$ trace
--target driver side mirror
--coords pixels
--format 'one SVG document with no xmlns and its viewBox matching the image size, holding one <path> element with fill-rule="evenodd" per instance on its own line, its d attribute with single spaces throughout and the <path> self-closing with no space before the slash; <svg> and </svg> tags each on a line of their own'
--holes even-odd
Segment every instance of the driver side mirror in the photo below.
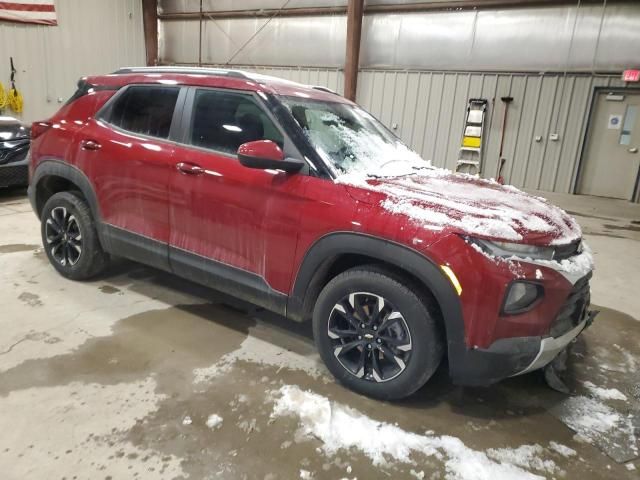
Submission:
<svg viewBox="0 0 640 480">
<path fill-rule="evenodd" d="M 258 140 L 244 143 L 240 145 L 237 151 L 238 158 L 241 164 L 249 168 L 266 169 L 276 169 L 291 173 L 299 171 L 304 166 L 305 162 L 301 160 L 293 158 L 286 158 L 281 148 L 274 142 L 270 140 Z"/>
</svg>

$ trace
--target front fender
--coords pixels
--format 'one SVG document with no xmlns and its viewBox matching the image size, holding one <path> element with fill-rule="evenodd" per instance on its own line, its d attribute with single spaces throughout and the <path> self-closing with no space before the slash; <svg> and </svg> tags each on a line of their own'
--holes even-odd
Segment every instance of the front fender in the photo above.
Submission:
<svg viewBox="0 0 640 480">
<path fill-rule="evenodd" d="M 443 318 L 447 340 L 450 364 L 455 369 L 455 358 L 467 350 L 464 339 L 464 325 L 460 300 L 457 293 L 439 266 L 423 254 L 399 243 L 355 232 L 336 232 L 324 236 L 315 242 L 306 254 L 297 273 L 292 292 L 287 303 L 287 316 L 293 320 L 304 321 L 306 314 L 313 306 L 308 304 L 313 301 L 314 281 L 319 281 L 324 277 L 334 259 L 344 254 L 364 255 L 381 260 L 409 273 L 420 280 L 425 287 L 432 293 L 439 305 Z"/>
</svg>

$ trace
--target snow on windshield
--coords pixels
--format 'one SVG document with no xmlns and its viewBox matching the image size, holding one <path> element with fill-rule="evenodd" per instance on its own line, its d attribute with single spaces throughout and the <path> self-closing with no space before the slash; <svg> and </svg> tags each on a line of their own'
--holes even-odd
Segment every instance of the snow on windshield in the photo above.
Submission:
<svg viewBox="0 0 640 480">
<path fill-rule="evenodd" d="M 349 104 L 285 97 L 283 100 L 317 152 L 336 174 L 364 173 L 382 168 L 387 164 L 396 163 L 423 166 L 428 165 L 420 156 L 408 148 L 373 117 L 358 107 Z"/>
<path fill-rule="evenodd" d="M 395 162 L 412 164 L 425 163 L 420 157 L 401 143 L 389 137 L 381 135 L 378 131 L 347 123 L 344 119 L 331 112 L 322 112 L 317 123 L 324 127 L 306 130 L 312 142 L 322 153 L 326 157 L 330 159 L 337 156 L 336 166 L 342 171 L 351 173 L 358 172 L 366 172 L 375 167 L 379 168 Z"/>
</svg>

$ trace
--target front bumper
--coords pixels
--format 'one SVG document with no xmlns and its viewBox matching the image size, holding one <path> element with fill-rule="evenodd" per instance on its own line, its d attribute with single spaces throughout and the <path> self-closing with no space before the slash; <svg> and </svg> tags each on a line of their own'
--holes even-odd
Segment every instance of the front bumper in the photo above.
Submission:
<svg viewBox="0 0 640 480">
<path fill-rule="evenodd" d="M 483 349 L 478 348 L 464 352 L 458 352 L 460 361 L 456 363 L 456 368 L 450 372 L 453 382 L 460 385 L 473 386 L 484 386 L 492 384 L 509 377 L 521 375 L 544 367 L 548 364 L 562 351 L 585 329 L 590 326 L 598 312 L 585 310 L 584 314 L 577 325 L 567 332 L 557 337 L 520 337 L 497 340 L 489 348 Z"/>
<path fill-rule="evenodd" d="M 21 186 L 28 186 L 28 161 L 26 158 L 20 161 L 11 163 L 4 165 L 0 165 L 0 187 Z"/>
<path fill-rule="evenodd" d="M 524 374 L 534 370 L 540 369 L 548 364 L 562 351 L 586 328 L 592 323 L 598 311 L 589 311 L 584 319 L 574 328 L 559 337 L 548 337 L 541 340 L 539 350 L 536 356 L 532 361 L 530 365 L 523 370 L 514 374 L 513 376 Z"/>
<path fill-rule="evenodd" d="M 19 139 L 14 141 L 10 141 L 0 142 L 0 187 L 21 186 L 28 186 L 29 143 L 29 139 Z"/>
</svg>

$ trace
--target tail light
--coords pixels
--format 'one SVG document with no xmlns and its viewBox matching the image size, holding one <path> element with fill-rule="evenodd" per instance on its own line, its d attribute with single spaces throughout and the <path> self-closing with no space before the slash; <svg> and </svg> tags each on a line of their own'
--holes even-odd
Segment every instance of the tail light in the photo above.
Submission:
<svg viewBox="0 0 640 480">
<path fill-rule="evenodd" d="M 39 122 L 34 122 L 31 127 L 31 139 L 33 140 L 35 139 L 47 131 L 52 125 L 50 122 L 46 122 L 43 121 Z"/>
</svg>

